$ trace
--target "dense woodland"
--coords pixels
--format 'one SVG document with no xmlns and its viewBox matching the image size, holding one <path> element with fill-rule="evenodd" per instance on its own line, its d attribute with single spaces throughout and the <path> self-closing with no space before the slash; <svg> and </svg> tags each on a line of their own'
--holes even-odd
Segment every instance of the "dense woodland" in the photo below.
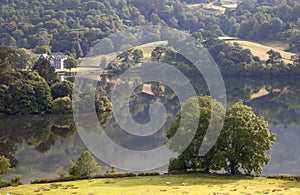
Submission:
<svg viewBox="0 0 300 195">
<path fill-rule="evenodd" d="M 110 33 L 131 26 L 148 24 L 161 25 L 166 25 L 188 31 L 195 32 L 202 29 L 213 31 L 218 35 L 227 35 L 254 40 L 279 39 L 290 39 L 292 50 L 299 51 L 299 47 L 300 5 L 300 1 L 290 0 L 269 0 L 265 1 L 255 0 L 245 0 L 240 3 L 236 10 L 227 9 L 225 14 L 214 15 L 188 9 L 185 3 L 178 0 L 173 1 L 165 0 L 115 0 L 111 1 L 105 0 L 98 1 L 90 0 L 86 1 L 76 0 L 64 0 L 28 1 L 22 0 L 18 1 L 10 0 L 5 0 L 1 2 L 0 15 L 0 39 L 2 45 L 17 47 L 21 47 L 38 51 L 43 47 L 54 52 L 68 52 L 75 53 L 77 57 L 81 57 L 85 55 L 97 40 L 106 36 Z M 202 2 L 200 1 L 185 1 L 189 3 Z"/>
<path fill-rule="evenodd" d="M 193 13 L 186 8 L 179 0 L 174 1 L 160 0 L 150 1 L 142 0 L 121 0 L 107 1 L 109 0 L 99 1 L 62 0 L 54 1 L 50 0 L 46 1 L 29 1 L 22 0 L 20 1 L 1 1 L 0 19 L 1 23 L 0 38 L 2 45 L 17 47 L 23 47 L 29 49 L 35 49 L 35 51 L 40 51 L 41 47 L 45 48 L 54 52 L 69 52 L 74 53 L 78 57 L 84 56 L 97 41 L 111 33 L 130 26 L 147 24 L 162 25 L 167 25 L 172 27 L 194 31 L 204 27 L 210 23 L 209 18 L 200 13 Z"/>
</svg>

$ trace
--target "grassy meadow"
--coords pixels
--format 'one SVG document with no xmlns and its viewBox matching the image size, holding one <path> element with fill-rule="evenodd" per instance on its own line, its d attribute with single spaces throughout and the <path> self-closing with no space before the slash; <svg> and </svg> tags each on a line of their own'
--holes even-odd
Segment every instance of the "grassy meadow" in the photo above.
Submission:
<svg viewBox="0 0 300 195">
<path fill-rule="evenodd" d="M 220 5 L 217 5 L 213 3 L 202 3 L 192 4 L 188 4 L 187 7 L 193 10 L 201 9 L 203 11 L 213 12 L 219 14 L 224 14 L 227 8 L 230 9 L 236 9 L 238 5 L 239 1 L 240 0 L 221 0 Z"/>
<path fill-rule="evenodd" d="M 268 45 L 263 45 L 255 42 L 243 40 L 231 40 L 233 41 L 228 41 L 226 42 L 232 43 L 236 43 L 240 44 L 243 48 L 248 49 L 250 49 L 252 54 L 255 56 L 259 57 L 262 60 L 266 60 L 268 59 L 268 55 L 267 52 L 272 49 L 280 53 L 283 59 L 286 63 L 292 63 L 292 61 L 290 60 L 293 55 L 295 55 L 296 54 L 292 53 L 281 50 L 277 43 L 275 47 L 275 45 L 269 42 Z"/>
<path fill-rule="evenodd" d="M 204 175 L 180 175 L 178 176 L 160 176 L 138 177 L 129 178 L 107 179 L 98 179 L 67 182 L 47 184 L 24 185 L 16 187 L 11 187 L 0 190 L 0 194 L 6 195 L 9 193 L 10 195 L 25 194 L 31 195 L 32 194 L 48 195 L 53 194 L 68 195 L 72 194 L 89 195 L 105 194 L 122 195 L 120 194 L 136 195 L 165 194 L 163 195 L 184 194 L 224 194 L 249 194 L 247 195 L 256 194 L 300 194 L 300 182 L 261 178 L 252 178 L 228 176 Z M 166 182 L 172 182 L 168 186 Z"/>
</svg>

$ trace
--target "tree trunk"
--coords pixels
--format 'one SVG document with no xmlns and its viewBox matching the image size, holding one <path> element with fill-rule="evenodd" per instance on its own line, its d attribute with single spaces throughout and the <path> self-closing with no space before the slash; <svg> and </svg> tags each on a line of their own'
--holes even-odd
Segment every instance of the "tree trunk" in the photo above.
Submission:
<svg viewBox="0 0 300 195">
<path fill-rule="evenodd" d="M 230 170 L 232 175 L 235 175 L 236 173 L 235 165 L 233 164 L 230 165 Z"/>
<path fill-rule="evenodd" d="M 210 173 L 210 170 L 207 166 L 205 169 L 205 173 Z"/>
</svg>

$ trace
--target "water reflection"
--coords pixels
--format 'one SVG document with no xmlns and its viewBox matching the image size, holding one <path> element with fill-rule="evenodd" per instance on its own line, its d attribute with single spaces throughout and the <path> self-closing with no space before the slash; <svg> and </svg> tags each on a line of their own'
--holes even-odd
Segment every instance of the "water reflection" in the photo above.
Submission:
<svg viewBox="0 0 300 195">
<path fill-rule="evenodd" d="M 79 156 L 80 152 L 87 149 L 76 132 L 75 124 L 72 115 L 40 115 L 36 116 L 0 116 L 0 154 L 7 156 L 16 168 L 16 174 L 22 175 L 24 181 L 28 182 L 33 178 L 54 176 L 57 168 L 62 166 L 67 168 L 70 159 L 75 159 Z M 271 131 L 277 134 L 277 138 L 273 147 L 270 152 L 272 159 L 268 165 L 264 168 L 264 174 L 274 174 L 285 173 L 300 174 L 300 157 L 298 149 L 300 145 L 299 141 L 300 137 L 300 83 L 294 82 L 256 80 L 241 78 L 226 78 L 225 82 L 227 93 L 227 97 L 229 106 L 238 101 L 242 101 L 251 106 L 256 114 L 262 116 L 269 122 Z M 134 119 L 140 123 L 145 123 L 150 120 L 148 112 L 150 104 L 156 101 L 163 103 L 166 107 L 168 115 L 167 121 L 164 127 L 153 136 L 140 139 L 125 132 L 117 125 L 109 113 L 98 117 L 101 121 L 105 121 L 104 127 L 109 126 L 111 130 L 106 132 L 109 137 L 117 144 L 129 149 L 149 150 L 161 146 L 165 141 L 165 133 L 170 123 L 180 109 L 178 99 L 174 94 L 172 90 L 156 84 L 156 87 L 152 87 L 152 93 L 149 93 L 141 88 L 137 90 L 137 94 L 131 98 L 130 111 Z M 198 94 L 208 94 L 205 84 L 197 86 Z M 105 80 L 103 80 L 105 89 L 109 91 L 113 85 Z M 165 88 L 156 91 L 157 87 Z M 265 93 L 260 93 L 262 88 Z"/>
</svg>

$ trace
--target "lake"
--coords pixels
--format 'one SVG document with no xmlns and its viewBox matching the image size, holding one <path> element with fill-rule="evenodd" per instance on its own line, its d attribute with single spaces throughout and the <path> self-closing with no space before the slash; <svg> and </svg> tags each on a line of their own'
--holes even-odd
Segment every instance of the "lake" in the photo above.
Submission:
<svg viewBox="0 0 300 195">
<path fill-rule="evenodd" d="M 63 167 L 67 169 L 70 160 L 76 161 L 81 151 L 87 150 L 77 131 L 75 123 L 72 115 L 37 115 L 33 116 L 0 116 L 0 154 L 5 154 L 10 157 L 11 162 L 16 168 L 14 173 L 22 176 L 23 182 L 27 183 L 36 178 L 57 176 L 55 172 L 58 167 Z M 277 135 L 272 150 L 268 152 L 271 156 L 271 161 L 264 168 L 263 174 L 300 174 L 300 141 L 300 84 L 296 82 L 281 81 L 273 79 L 265 80 L 238 78 L 225 78 L 225 83 L 227 95 L 227 100 L 229 106 L 238 101 L 242 101 L 246 104 L 252 107 L 254 111 L 257 115 L 262 116 L 268 121 L 270 130 Z M 101 120 L 105 117 L 108 117 L 105 124 L 102 124 L 105 129 L 110 129 L 110 131 L 106 131 L 107 135 L 117 144 L 129 149 L 145 151 L 153 149 L 163 145 L 166 139 L 164 135 L 170 123 L 175 117 L 180 108 L 178 104 L 178 98 L 171 95 L 171 93 L 167 93 L 168 89 L 164 88 L 165 96 L 157 93 L 149 94 L 149 86 L 146 86 L 147 89 L 141 91 L 131 98 L 130 107 L 131 114 L 136 121 L 140 123 L 147 123 L 150 119 L 148 112 L 150 104 L 156 101 L 162 102 L 165 106 L 167 113 L 167 117 L 165 125 L 157 132 L 153 136 L 140 138 L 123 131 L 121 127 L 116 123 L 113 117 L 103 116 L 98 116 Z M 110 167 L 103 162 L 98 161 L 104 169 Z M 203 89 L 203 93 L 199 91 L 198 94 L 207 94 L 207 90 Z"/>
</svg>

